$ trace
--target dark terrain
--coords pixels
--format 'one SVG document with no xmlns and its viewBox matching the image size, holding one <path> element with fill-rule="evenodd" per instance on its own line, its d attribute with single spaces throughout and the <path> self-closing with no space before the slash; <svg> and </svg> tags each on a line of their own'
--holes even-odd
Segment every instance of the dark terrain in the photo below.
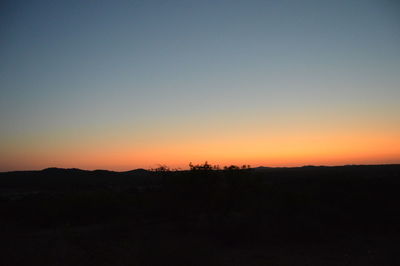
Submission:
<svg viewBox="0 0 400 266">
<path fill-rule="evenodd" d="M 400 265 L 400 165 L 278 168 L 265 168 L 213 170 L 209 168 L 196 167 L 189 171 L 170 171 L 163 169 L 156 171 L 137 170 L 126 172 L 96 171 L 51 168 L 40 171 L 27 171 L 0 173 L 0 265 L 8 266 L 21 265 L 222 265 Z"/>
</svg>

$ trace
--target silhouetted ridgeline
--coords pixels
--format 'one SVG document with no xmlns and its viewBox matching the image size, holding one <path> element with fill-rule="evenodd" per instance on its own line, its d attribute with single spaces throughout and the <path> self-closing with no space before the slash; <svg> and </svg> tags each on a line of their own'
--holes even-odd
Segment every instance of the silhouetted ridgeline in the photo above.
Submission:
<svg viewBox="0 0 400 266">
<path fill-rule="evenodd" d="M 156 176 L 149 171 L 143 169 L 139 169 L 125 172 L 118 172 L 103 170 L 99 170 L 89 171 L 77 169 L 48 168 L 40 171 L 20 171 L 0 173 L 0 186 L 3 188 L 25 188 L 48 189 L 65 189 L 80 188 L 107 187 L 115 185 L 119 185 L 132 186 L 149 184 L 153 182 L 159 182 Z"/>
<path fill-rule="evenodd" d="M 130 186 L 162 185 L 161 177 L 173 177 L 179 175 L 194 175 L 193 171 L 171 171 L 167 168 L 161 171 L 153 171 L 142 169 L 120 172 L 101 170 L 88 171 L 79 169 L 47 168 L 47 169 L 36 171 L 26 171 L 0 172 L 0 189 L 7 189 L 29 188 L 44 189 L 56 189 L 87 188 L 121 186 L 132 187 Z M 265 182 L 277 181 L 286 182 L 291 178 L 333 178 L 337 179 L 350 178 L 392 178 L 398 176 L 400 165 L 350 165 L 348 166 L 341 166 L 327 167 L 323 166 L 285 167 L 281 168 L 261 167 L 246 169 L 246 176 L 257 176 L 263 178 Z M 226 175 L 226 170 L 215 170 L 211 168 L 209 169 L 216 176 Z M 201 173 L 204 176 L 209 175 L 211 172 L 206 171 Z"/>
<path fill-rule="evenodd" d="M 41 204 L 37 212 L 42 212 L 42 224 L 63 223 L 63 219 L 79 224 L 101 219 L 109 220 L 117 217 L 129 217 L 158 219 L 197 219 L 199 215 L 206 219 L 215 219 L 215 215 L 224 220 L 233 215 L 244 216 L 243 221 L 250 217 L 259 221 L 267 217 L 269 222 L 283 215 L 287 222 L 302 217 L 310 215 L 320 218 L 332 215 L 331 219 L 346 221 L 345 217 L 365 210 L 364 214 L 373 220 L 386 218 L 376 216 L 379 212 L 386 211 L 397 214 L 397 204 L 399 203 L 400 165 L 374 165 L 370 166 L 272 168 L 263 167 L 241 170 L 234 168 L 227 170 L 214 170 L 210 167 L 198 167 L 191 171 L 149 171 L 141 169 L 124 172 L 117 172 L 100 170 L 90 171 L 71 169 L 48 168 L 41 171 L 24 171 L 0 173 L 0 199 L 4 208 L 9 210 L 11 220 L 17 212 L 23 223 L 29 222 L 30 218 L 23 211 L 26 206 L 32 209 L 37 207 L 35 203 Z M 48 222 L 45 217 L 52 217 Z M 53 208 L 58 210 L 53 214 Z M 14 209 L 13 205 L 20 206 Z M 79 219 L 73 220 L 76 215 Z"/>
<path fill-rule="evenodd" d="M 386 252 L 394 243 L 384 242 L 399 237 L 400 211 L 400 165 L 343 166 L 339 167 L 255 168 L 244 168 L 231 167 L 224 170 L 202 165 L 189 171 L 169 171 L 165 168 L 151 171 L 141 169 L 125 172 L 99 171 L 85 171 L 77 169 L 63 169 L 51 168 L 40 171 L 27 171 L 0 173 L 0 232 L 3 236 L 3 241 L 14 241 L 21 234 L 38 234 L 43 241 L 61 235 L 70 239 L 67 248 L 75 245 L 74 239 L 89 241 L 88 254 L 98 245 L 94 238 L 105 235 L 102 241 L 110 248 L 116 235 L 131 245 L 133 240 L 159 242 L 162 235 L 169 239 L 183 239 L 176 248 L 191 256 L 199 256 L 206 260 L 196 265 L 213 265 L 193 249 L 187 247 L 188 241 L 204 241 L 203 249 L 212 244 L 217 251 L 228 246 L 255 247 L 260 248 L 275 242 L 285 246 L 310 243 L 324 243 L 330 247 L 339 243 L 358 243 L 353 245 L 362 246 L 363 241 L 382 241 L 378 249 Z M 134 248 L 144 253 L 131 259 L 141 265 L 151 259 L 150 265 L 163 265 L 164 259 L 146 253 L 150 251 L 163 254 L 165 246 L 155 248 L 151 244 L 146 248 L 140 243 Z M 22 265 L 36 259 L 28 254 L 29 248 L 25 247 L 24 251 L 27 259 Z M 378 265 L 391 265 L 385 261 L 388 255 L 382 253 Z M 17 265 L 14 260 L 8 258 L 3 265 Z M 313 265 L 329 265 L 322 260 Z M 110 265 L 101 260 L 95 265 Z M 56 254 L 66 248 L 62 245 Z M 336 265 L 343 265 L 343 261 L 339 260 Z M 41 235 L 45 230 L 50 235 Z M 7 248 L 10 242 L 3 242 Z M 38 259 L 41 265 L 46 262 Z M 219 262 L 215 265 L 228 265 Z M 365 262 L 356 265 L 369 265 Z M 105 255 L 100 251 L 100 258 Z M 188 265 L 186 260 L 182 265 Z M 253 265 L 266 265 L 262 263 Z"/>
</svg>

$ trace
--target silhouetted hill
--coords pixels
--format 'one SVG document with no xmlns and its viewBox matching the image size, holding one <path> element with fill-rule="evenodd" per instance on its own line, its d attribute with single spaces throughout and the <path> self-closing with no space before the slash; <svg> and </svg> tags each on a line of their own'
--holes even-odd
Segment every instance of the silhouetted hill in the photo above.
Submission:
<svg viewBox="0 0 400 266">
<path fill-rule="evenodd" d="M 130 174 L 148 174 L 149 172 L 150 171 L 141 168 L 139 169 L 131 170 L 123 172 L 123 173 Z"/>
<path fill-rule="evenodd" d="M 162 178 L 166 176 L 182 175 L 188 171 L 169 172 L 163 173 L 154 172 L 143 169 L 137 169 L 123 172 L 119 172 L 104 170 L 96 170 L 92 171 L 73 168 L 72 169 L 56 168 L 48 168 L 38 171 L 24 171 L 4 172 L 0 173 L 0 188 L 62 189 L 71 189 L 117 186 L 135 186 L 158 185 Z M 305 178 L 332 178 L 336 179 L 373 178 L 398 178 L 400 165 L 348 165 L 346 166 L 315 166 L 293 167 L 259 167 L 246 170 L 249 175 L 257 175 L 266 182 L 273 180 L 285 182 L 292 178 L 298 179 Z"/>
<path fill-rule="evenodd" d="M 124 172 L 117 172 L 105 170 L 96 170 L 92 171 L 77 169 L 47 168 L 39 171 L 22 171 L 6 172 L 0 173 L 0 187 L 5 188 L 58 189 L 64 190 L 67 189 L 76 189 L 113 186 L 134 186 L 147 185 L 155 182 L 159 179 L 155 173 L 141 169 Z"/>
<path fill-rule="evenodd" d="M 285 168 L 269 168 L 214 170 L 205 167 L 190 171 L 165 171 L 155 172 L 142 169 L 120 172 L 101 170 L 89 171 L 77 169 L 50 168 L 39 171 L 24 171 L 0 173 L 0 244 L 4 255 L 0 257 L 0 265 L 57 265 L 61 257 L 69 265 L 163 265 L 167 262 L 176 265 L 298 265 L 400 265 L 399 247 L 400 229 L 400 165 L 351 165 L 335 167 L 313 166 Z M 304 260 L 304 254 L 315 261 Z"/>
</svg>

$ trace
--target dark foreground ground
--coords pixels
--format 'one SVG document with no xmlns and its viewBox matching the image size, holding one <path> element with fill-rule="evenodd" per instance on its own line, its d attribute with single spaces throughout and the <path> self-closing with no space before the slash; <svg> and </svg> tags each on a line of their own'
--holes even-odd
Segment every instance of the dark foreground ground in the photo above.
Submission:
<svg viewBox="0 0 400 266">
<path fill-rule="evenodd" d="M 155 172 L 140 170 L 121 173 L 104 171 L 85 171 L 74 169 L 50 169 L 34 172 L 0 173 L 0 265 L 233 265 L 400 265 L 400 165 L 376 166 L 312 167 L 290 168 L 265 168 L 242 170 L 207 171 Z"/>
</svg>

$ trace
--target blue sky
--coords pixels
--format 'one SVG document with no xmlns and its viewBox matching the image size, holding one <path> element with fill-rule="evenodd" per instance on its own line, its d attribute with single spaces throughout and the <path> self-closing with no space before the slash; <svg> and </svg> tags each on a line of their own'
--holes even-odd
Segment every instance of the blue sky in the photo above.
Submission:
<svg viewBox="0 0 400 266">
<path fill-rule="evenodd" d="M 334 121 L 332 127 L 346 128 L 355 121 L 364 121 L 362 126 L 379 127 L 384 131 L 399 134 L 400 98 L 400 5 L 394 1 L 2 1 L 0 15 L 0 120 L 2 129 L 0 133 L 0 167 L 4 169 L 20 167 L 9 158 L 23 158 L 17 152 L 19 145 L 37 143 L 30 148 L 28 154 L 40 156 L 44 151 L 52 146 L 54 157 L 61 158 L 56 162 L 63 162 L 63 156 L 55 148 L 72 134 L 76 135 L 70 145 L 78 147 L 87 140 L 80 136 L 105 134 L 102 140 L 113 141 L 109 134 L 118 138 L 121 130 L 146 134 L 154 125 L 160 133 L 178 130 L 191 134 L 205 127 L 218 127 L 219 123 L 236 124 L 247 123 L 272 125 L 281 123 L 294 124 L 309 118 L 317 123 L 326 119 Z M 138 138 L 151 144 L 152 139 L 145 139 L 132 133 L 131 137 L 119 136 L 129 142 Z M 36 167 L 28 159 L 21 166 Z M 53 162 L 43 159 L 39 167 Z M 48 137 L 58 140 L 49 144 Z"/>
</svg>

